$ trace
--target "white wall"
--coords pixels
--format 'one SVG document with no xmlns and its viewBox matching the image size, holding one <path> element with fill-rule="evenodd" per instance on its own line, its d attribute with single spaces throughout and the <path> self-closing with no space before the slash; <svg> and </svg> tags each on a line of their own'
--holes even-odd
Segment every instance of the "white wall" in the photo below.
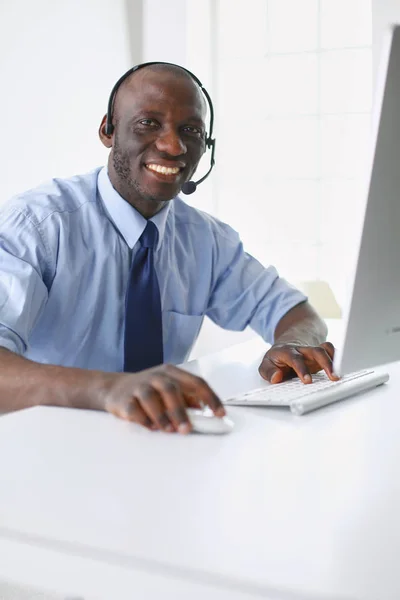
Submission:
<svg viewBox="0 0 400 600">
<path fill-rule="evenodd" d="M 143 7 L 143 61 L 164 61 L 182 64 L 186 58 L 186 37 L 187 33 L 186 22 L 186 12 L 187 0 L 145 0 Z"/>
<path fill-rule="evenodd" d="M 372 13 L 373 23 L 373 55 L 374 77 L 374 82 L 376 79 L 376 75 L 380 60 L 381 48 L 384 35 L 389 25 L 395 23 L 400 25 L 400 0 L 373 0 L 372 5 L 373 15 Z"/>
<path fill-rule="evenodd" d="M 203 82 L 210 92 L 212 91 L 212 34 L 210 22 L 210 16 L 215 0 L 164 0 L 143 0 L 143 61 L 159 60 L 177 63 L 193 71 Z"/>
<path fill-rule="evenodd" d="M 16 192 L 22 191 L 54 176 L 66 176 L 87 171 L 105 162 L 107 153 L 98 139 L 97 128 L 106 109 L 108 95 L 114 82 L 133 62 L 140 62 L 141 56 L 131 57 L 131 52 L 138 52 L 137 45 L 128 41 L 128 22 L 140 32 L 142 22 L 134 20 L 135 12 L 134 7 L 127 13 L 124 0 L 0 0 L 0 72 L 1 86 L 0 107 L 3 142 L 0 149 L 0 161 L 2 172 L 0 179 L 0 203 Z"/>
</svg>

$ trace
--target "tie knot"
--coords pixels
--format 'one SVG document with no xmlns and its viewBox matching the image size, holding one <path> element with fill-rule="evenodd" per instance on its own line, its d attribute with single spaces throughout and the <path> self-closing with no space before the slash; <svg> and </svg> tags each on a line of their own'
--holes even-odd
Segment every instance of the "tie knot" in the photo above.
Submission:
<svg viewBox="0 0 400 600">
<path fill-rule="evenodd" d="M 142 246 L 142 247 L 154 249 L 157 244 L 158 240 L 158 230 L 156 226 L 152 221 L 148 221 L 146 227 L 141 236 L 139 240 Z"/>
</svg>

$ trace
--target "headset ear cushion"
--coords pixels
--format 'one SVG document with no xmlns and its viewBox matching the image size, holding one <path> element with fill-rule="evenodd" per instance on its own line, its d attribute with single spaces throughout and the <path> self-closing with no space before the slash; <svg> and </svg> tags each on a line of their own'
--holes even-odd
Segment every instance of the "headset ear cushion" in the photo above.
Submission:
<svg viewBox="0 0 400 600">
<path fill-rule="evenodd" d="M 207 148 L 211 148 L 212 144 L 212 139 L 209 137 L 207 137 L 205 141 L 206 146 Z"/>
</svg>

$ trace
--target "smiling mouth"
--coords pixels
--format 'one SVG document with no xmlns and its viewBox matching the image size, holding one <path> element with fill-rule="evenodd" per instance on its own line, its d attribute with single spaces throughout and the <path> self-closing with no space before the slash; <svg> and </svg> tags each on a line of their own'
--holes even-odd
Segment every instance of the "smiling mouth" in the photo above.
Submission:
<svg viewBox="0 0 400 600">
<path fill-rule="evenodd" d="M 159 179 L 166 181 L 174 181 L 178 179 L 184 169 L 183 167 L 167 167 L 162 165 L 151 163 L 147 163 L 149 164 L 145 164 L 145 168 L 153 174 Z"/>
</svg>

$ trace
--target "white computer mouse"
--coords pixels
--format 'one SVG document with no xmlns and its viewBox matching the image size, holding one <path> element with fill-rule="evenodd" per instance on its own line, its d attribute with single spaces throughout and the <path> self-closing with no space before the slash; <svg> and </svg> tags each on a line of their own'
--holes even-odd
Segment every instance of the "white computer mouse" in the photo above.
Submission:
<svg viewBox="0 0 400 600">
<path fill-rule="evenodd" d="M 230 433 L 234 427 L 233 421 L 228 416 L 218 417 L 213 414 L 211 410 L 207 409 L 203 410 L 200 409 L 188 408 L 187 413 L 195 433 L 212 434 L 221 434 Z"/>
</svg>

